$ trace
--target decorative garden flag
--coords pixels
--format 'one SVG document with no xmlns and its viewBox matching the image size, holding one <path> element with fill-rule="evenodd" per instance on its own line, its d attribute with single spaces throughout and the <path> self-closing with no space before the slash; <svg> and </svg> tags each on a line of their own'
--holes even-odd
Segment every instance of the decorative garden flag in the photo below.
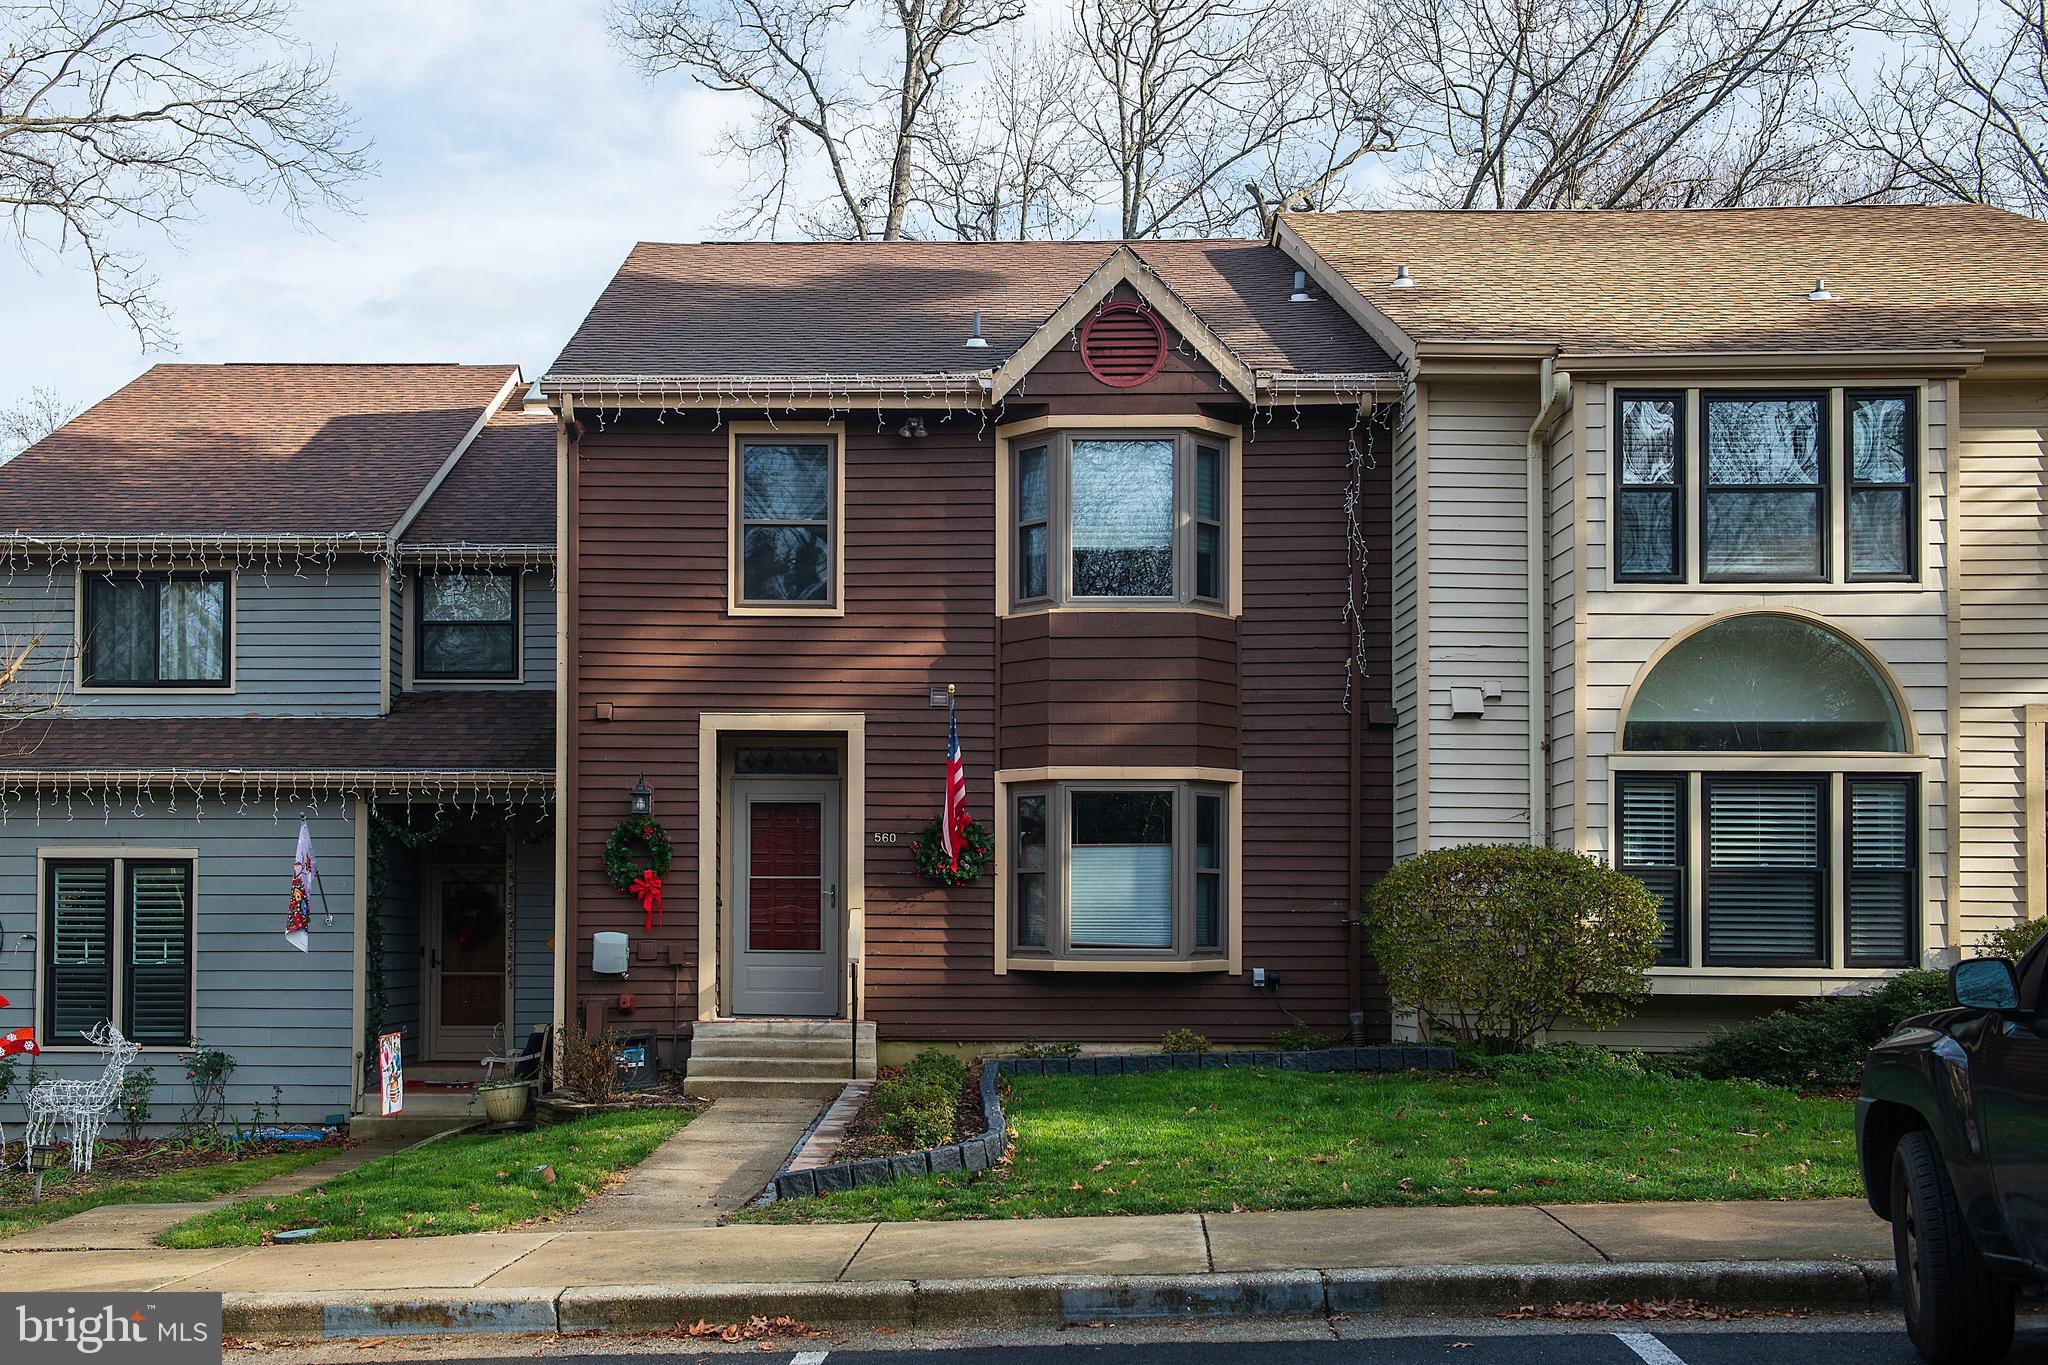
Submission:
<svg viewBox="0 0 2048 1365">
<path fill-rule="evenodd" d="M 404 1099 L 402 1035 L 399 1031 L 379 1034 L 378 1057 L 380 1084 L 380 1107 L 382 1116 L 391 1116 L 402 1112 Z"/>
<path fill-rule="evenodd" d="M 956 701 L 949 692 L 949 742 L 946 769 L 945 811 L 941 824 L 942 843 L 953 871 L 957 873 L 965 835 L 971 820 L 967 810 L 964 765 L 958 733 Z"/>
<path fill-rule="evenodd" d="M 299 830 L 290 891 L 285 935 L 287 942 L 303 953 L 309 951 L 310 894 L 318 870 L 308 822 L 303 818 Z"/>
</svg>

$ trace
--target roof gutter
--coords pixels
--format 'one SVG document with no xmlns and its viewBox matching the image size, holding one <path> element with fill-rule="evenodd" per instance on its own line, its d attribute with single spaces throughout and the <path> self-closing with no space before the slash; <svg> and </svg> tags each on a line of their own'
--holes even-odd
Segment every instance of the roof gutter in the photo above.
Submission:
<svg viewBox="0 0 2048 1365">
<path fill-rule="evenodd" d="M 538 381 L 539 392 L 553 400 L 596 400 L 598 407 L 667 409 L 743 407 L 774 400 L 793 400 L 808 406 L 851 405 L 854 401 L 895 402 L 910 406 L 952 401 L 957 395 L 965 406 L 985 406 L 993 385 L 994 371 L 978 371 L 881 374 L 854 372 L 746 374 L 702 372 L 631 374 L 548 374 Z"/>
<path fill-rule="evenodd" d="M 1527 434 L 1527 705 L 1529 841 L 1535 847 L 1548 843 L 1547 747 L 1549 712 L 1546 677 L 1549 648 L 1544 566 L 1545 456 L 1548 429 L 1571 408 L 1572 378 L 1569 372 L 1555 368 L 1555 359 L 1547 358 L 1541 362 L 1538 396 L 1540 405 Z"/>
</svg>

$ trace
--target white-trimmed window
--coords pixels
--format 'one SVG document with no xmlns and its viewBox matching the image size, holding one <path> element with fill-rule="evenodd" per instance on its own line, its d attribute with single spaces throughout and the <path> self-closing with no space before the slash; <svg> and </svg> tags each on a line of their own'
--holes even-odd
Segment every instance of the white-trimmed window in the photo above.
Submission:
<svg viewBox="0 0 2048 1365">
<path fill-rule="evenodd" d="M 110 857 L 47 857 L 43 862 L 44 906 L 41 1015 L 42 1041 L 54 1045 L 83 1043 L 87 1029 L 109 1020 L 129 1039 L 150 1046 L 181 1047 L 191 1045 L 195 869 L 191 858 L 139 854 Z"/>
<path fill-rule="evenodd" d="M 81 683 L 88 688 L 212 689 L 231 685 L 231 575 L 227 573 L 146 571 L 89 575 L 83 581 L 80 639 Z"/>
<path fill-rule="evenodd" d="M 1068 781 L 1009 786 L 1009 938 L 1011 959 L 1186 960 L 1221 956 L 1227 951 L 1230 889 L 1226 870 L 1229 790 L 1221 784 L 1181 781 Z"/>
<path fill-rule="evenodd" d="M 1201 432 L 1076 430 L 1016 439 L 1012 444 L 1012 562 L 1010 566 L 1013 606 L 1057 605 L 1220 606 L 1227 599 L 1227 445 L 1224 438 Z"/>
<path fill-rule="evenodd" d="M 1851 642 L 1805 617 L 1758 612 L 1709 625 L 1671 647 L 1638 688 L 1623 726 L 1623 751 L 1614 780 L 1615 862 L 1657 895 L 1661 923 L 1659 965 L 1734 968 L 1843 968 L 1909 966 L 1917 961 L 1922 902 L 1920 856 L 1921 791 L 1918 772 L 1907 770 L 1907 730 L 1895 693 L 1873 660 Z M 1654 767 L 1631 761 L 1645 752 L 1660 755 Z M 1732 756 L 1769 755 L 1765 766 Z M 1896 771 L 1883 756 L 1901 755 Z"/>
<path fill-rule="evenodd" d="M 1920 447 L 1918 390 L 1856 388 L 1643 390 L 1622 388 L 1612 395 L 1613 473 L 1612 577 L 1619 583 L 1798 583 L 1915 581 L 1918 574 Z"/>
</svg>

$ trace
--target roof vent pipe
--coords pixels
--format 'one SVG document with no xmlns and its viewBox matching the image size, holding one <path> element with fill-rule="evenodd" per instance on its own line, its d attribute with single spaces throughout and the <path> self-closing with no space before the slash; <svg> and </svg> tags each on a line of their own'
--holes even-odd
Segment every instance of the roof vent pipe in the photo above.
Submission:
<svg viewBox="0 0 2048 1365">
<path fill-rule="evenodd" d="M 1308 302 L 1313 301 L 1313 296 L 1308 292 L 1307 285 L 1306 272 L 1302 270 L 1297 270 L 1293 272 L 1290 302 Z"/>
<path fill-rule="evenodd" d="M 1809 301 L 1832 301 L 1837 297 L 1828 290 L 1825 278 L 1817 278 L 1814 287 L 1806 296 Z"/>
<path fill-rule="evenodd" d="M 1391 288 L 1415 288 L 1415 283 L 1410 274 L 1409 268 L 1406 264 L 1402 264 L 1397 267 L 1396 275 L 1390 283 Z"/>
<path fill-rule="evenodd" d="M 980 311 L 975 311 L 972 315 L 970 336 L 966 340 L 964 344 L 967 348 L 986 348 L 989 344 L 983 335 L 982 324 L 982 315 Z"/>
</svg>

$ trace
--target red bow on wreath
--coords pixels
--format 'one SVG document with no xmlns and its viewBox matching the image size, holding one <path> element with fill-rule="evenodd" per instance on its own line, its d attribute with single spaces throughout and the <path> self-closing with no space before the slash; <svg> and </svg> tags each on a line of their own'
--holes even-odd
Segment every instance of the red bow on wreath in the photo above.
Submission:
<svg viewBox="0 0 2048 1365">
<path fill-rule="evenodd" d="M 627 888 L 628 892 L 638 897 L 645 913 L 644 930 L 650 932 L 663 921 L 663 884 L 661 879 L 652 869 L 643 871 Z"/>
</svg>

